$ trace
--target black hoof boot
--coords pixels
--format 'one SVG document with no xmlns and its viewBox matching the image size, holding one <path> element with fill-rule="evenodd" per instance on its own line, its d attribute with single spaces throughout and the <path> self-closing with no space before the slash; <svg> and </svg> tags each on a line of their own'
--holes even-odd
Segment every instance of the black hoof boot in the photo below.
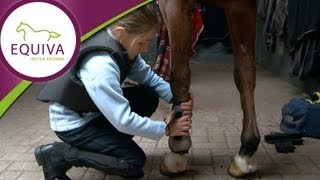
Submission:
<svg viewBox="0 0 320 180">
<path fill-rule="evenodd" d="M 36 148 L 35 147 L 34 154 L 37 162 L 39 166 L 42 166 L 45 179 L 46 180 L 72 180 L 66 175 L 66 171 L 72 167 L 72 165 L 68 164 L 65 160 L 62 154 L 61 154 L 54 150 L 54 144 L 48 144 L 46 145 L 42 145 Z"/>
</svg>

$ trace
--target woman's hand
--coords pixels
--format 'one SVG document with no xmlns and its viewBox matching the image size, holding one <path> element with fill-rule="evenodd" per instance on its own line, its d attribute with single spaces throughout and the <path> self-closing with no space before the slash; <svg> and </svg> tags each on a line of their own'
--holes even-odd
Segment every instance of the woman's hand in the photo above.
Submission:
<svg viewBox="0 0 320 180">
<path fill-rule="evenodd" d="M 167 124 L 166 131 L 166 135 L 169 136 L 189 136 L 189 130 L 191 129 L 191 125 L 192 121 L 191 120 L 191 116 L 189 115 L 183 115 L 183 116 L 177 119 L 173 119 Z"/>
<path fill-rule="evenodd" d="M 190 118 L 193 116 L 193 112 L 192 114 L 194 102 L 194 97 L 192 93 L 190 93 L 189 96 L 189 100 L 186 102 L 184 102 L 180 104 L 180 108 L 183 113 L 183 115 L 188 115 L 192 116 Z"/>
<path fill-rule="evenodd" d="M 166 135 L 169 136 L 190 136 L 189 131 L 191 128 L 192 120 L 191 120 L 193 113 L 193 103 L 194 105 L 193 96 L 194 98 L 193 94 L 190 93 L 189 95 L 189 99 L 187 102 L 181 103 L 180 108 L 182 112 L 182 117 L 181 117 L 177 119 L 173 119 L 174 112 L 172 111 L 167 118 L 168 121 L 169 119 L 169 122 L 166 129 Z"/>
</svg>

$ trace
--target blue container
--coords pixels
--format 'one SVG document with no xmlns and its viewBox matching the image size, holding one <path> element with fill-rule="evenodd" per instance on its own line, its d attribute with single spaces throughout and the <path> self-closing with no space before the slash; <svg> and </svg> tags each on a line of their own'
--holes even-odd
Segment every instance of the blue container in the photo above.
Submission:
<svg viewBox="0 0 320 180">
<path fill-rule="evenodd" d="M 320 139 L 320 104 L 310 104 L 307 109 L 306 116 L 305 115 L 306 120 L 305 129 L 305 134 L 309 137 L 316 138 Z"/>
</svg>

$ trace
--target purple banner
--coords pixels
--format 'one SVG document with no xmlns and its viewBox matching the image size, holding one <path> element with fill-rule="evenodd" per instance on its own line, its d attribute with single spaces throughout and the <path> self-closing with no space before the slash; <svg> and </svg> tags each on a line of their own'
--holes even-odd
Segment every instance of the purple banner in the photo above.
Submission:
<svg viewBox="0 0 320 180">
<path fill-rule="evenodd" d="M 73 15 L 77 22 L 79 27 L 80 35 L 82 36 L 91 31 L 98 26 L 104 23 L 114 17 L 126 11 L 135 6 L 145 2 L 145 0 L 122 0 L 118 1 L 92 0 L 88 1 L 70 0 L 53 0 L 59 3 L 66 7 Z M 22 80 L 18 78 L 12 74 L 0 63 L 0 101 Z M 4 18 L 5 13 L 13 6 L 17 3 L 23 2 L 23 0 L 0 0 L 0 19 Z M 42 2 L 41 0 L 37 2 Z"/>
<path fill-rule="evenodd" d="M 54 0 L 63 5 L 74 14 L 75 17 L 79 24 L 80 32 L 81 36 L 87 33 L 94 28 L 125 11 L 139 4 L 144 2 L 146 0 L 114 0 L 112 1 L 98 0 L 82 1 L 76 0 Z M 24 0 L 0 0 L 0 18 L 3 18 L 4 13 L 11 7 L 15 4 Z"/>
<path fill-rule="evenodd" d="M 0 63 L 0 101 L 5 97 L 7 93 L 11 91 L 11 90 L 22 80 L 13 75 Z"/>
<path fill-rule="evenodd" d="M 73 13 L 79 24 L 80 32 L 81 36 L 87 33 L 96 27 L 116 16 L 125 11 L 145 1 L 146 0 L 114 0 L 112 1 L 98 0 L 82 1 L 76 0 L 55 0 L 64 5 Z"/>
</svg>

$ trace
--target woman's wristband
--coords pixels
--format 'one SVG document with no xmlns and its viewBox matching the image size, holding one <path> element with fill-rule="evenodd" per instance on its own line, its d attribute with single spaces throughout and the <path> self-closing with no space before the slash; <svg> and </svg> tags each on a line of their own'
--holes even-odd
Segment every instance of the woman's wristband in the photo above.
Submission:
<svg viewBox="0 0 320 180">
<path fill-rule="evenodd" d="M 168 124 L 165 129 L 165 134 L 166 136 L 170 136 L 170 129 Z"/>
<path fill-rule="evenodd" d="M 166 119 L 164 119 L 164 121 L 166 124 L 165 131 L 165 135 L 168 136 L 170 135 L 170 130 L 169 125 L 166 121 Z"/>
</svg>

